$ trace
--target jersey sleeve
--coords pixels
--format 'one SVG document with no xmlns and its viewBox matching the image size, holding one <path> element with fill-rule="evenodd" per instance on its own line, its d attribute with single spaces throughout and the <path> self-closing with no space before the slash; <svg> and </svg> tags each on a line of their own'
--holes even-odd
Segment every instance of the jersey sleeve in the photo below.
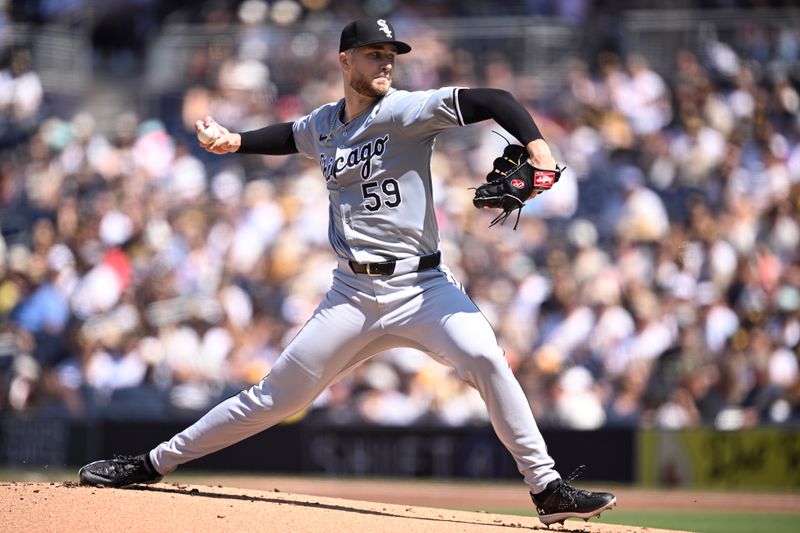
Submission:
<svg viewBox="0 0 800 533">
<path fill-rule="evenodd" d="M 318 141 L 319 135 L 317 123 L 317 116 L 320 110 L 318 109 L 298 119 L 293 123 L 292 127 L 295 143 L 299 153 L 310 158 L 316 158 L 318 153 Z"/>
<path fill-rule="evenodd" d="M 398 97 L 393 104 L 392 109 L 393 120 L 401 125 L 405 133 L 412 135 L 432 136 L 446 129 L 464 124 L 458 105 L 458 91 L 462 89 L 458 87 L 446 87 L 435 90 L 408 92 Z"/>
</svg>

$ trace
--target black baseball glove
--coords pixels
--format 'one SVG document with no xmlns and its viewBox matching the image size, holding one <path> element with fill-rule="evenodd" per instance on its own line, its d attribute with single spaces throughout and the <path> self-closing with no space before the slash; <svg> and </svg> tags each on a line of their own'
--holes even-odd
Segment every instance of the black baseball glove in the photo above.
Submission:
<svg viewBox="0 0 800 533">
<path fill-rule="evenodd" d="M 486 177 L 486 181 L 475 190 L 473 201 L 474 206 L 478 208 L 497 208 L 503 211 L 491 221 L 490 227 L 498 223 L 503 223 L 517 209 L 517 218 L 514 229 L 518 226 L 521 209 L 534 191 L 542 191 L 549 190 L 560 178 L 561 174 L 566 167 L 559 165 L 553 170 L 536 168 L 528 160 L 528 152 L 526 148 L 520 145 L 509 144 L 504 150 L 503 155 L 494 160 L 492 171 Z"/>
</svg>

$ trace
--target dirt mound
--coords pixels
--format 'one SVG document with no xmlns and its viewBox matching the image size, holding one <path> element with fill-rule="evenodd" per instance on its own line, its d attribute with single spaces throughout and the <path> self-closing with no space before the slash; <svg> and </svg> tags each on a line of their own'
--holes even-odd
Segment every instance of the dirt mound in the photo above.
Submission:
<svg viewBox="0 0 800 533">
<path fill-rule="evenodd" d="M 316 532 L 413 533 L 417 532 L 456 533 L 499 532 L 513 530 L 548 531 L 537 518 L 449 510 L 314 496 L 226 487 L 165 483 L 122 490 L 82 487 L 73 482 L 32 483 L 27 482 L 0 483 L 0 506 L 3 524 L 9 525 L 9 531 L 43 532 L 47 531 L 118 532 L 132 533 L 169 531 L 214 532 L 268 531 L 287 532 Z M 571 520 L 563 526 L 552 526 L 549 531 L 588 532 L 644 532 L 653 533 L 664 530 L 605 525 Z"/>
</svg>

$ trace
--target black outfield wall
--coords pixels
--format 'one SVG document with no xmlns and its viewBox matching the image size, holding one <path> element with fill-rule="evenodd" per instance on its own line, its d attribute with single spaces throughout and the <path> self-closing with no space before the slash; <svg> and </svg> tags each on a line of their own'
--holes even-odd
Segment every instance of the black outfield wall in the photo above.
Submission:
<svg viewBox="0 0 800 533">
<path fill-rule="evenodd" d="M 181 471 L 204 470 L 399 477 L 499 479 L 507 478 L 520 479 L 513 459 L 488 426 L 463 428 L 431 427 L 395 428 L 363 426 L 335 426 L 303 421 L 295 424 L 277 426 L 235 445 L 181 467 Z M 190 423 L 114 421 L 80 422 L 52 419 L 6 417 L 0 420 L 0 465 L 8 467 L 70 467 L 115 454 L 139 454 L 170 438 Z M 590 432 L 555 430 L 543 431 L 550 452 L 563 476 L 582 463 L 588 467 L 580 479 L 626 482 L 635 480 L 635 429 L 605 429 Z"/>
</svg>

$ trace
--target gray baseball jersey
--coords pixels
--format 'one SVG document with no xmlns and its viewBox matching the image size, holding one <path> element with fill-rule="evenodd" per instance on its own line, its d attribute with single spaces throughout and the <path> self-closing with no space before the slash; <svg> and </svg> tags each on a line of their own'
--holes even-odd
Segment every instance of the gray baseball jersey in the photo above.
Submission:
<svg viewBox="0 0 800 533">
<path fill-rule="evenodd" d="M 293 127 L 296 146 L 302 154 L 318 160 L 330 197 L 329 240 L 338 256 L 362 263 L 430 254 L 438 249 L 439 240 L 432 196 L 430 162 L 435 136 L 445 129 L 463 124 L 457 105 L 457 88 L 447 87 L 436 90 L 413 92 L 392 90 L 372 107 L 346 125 L 340 121 L 340 114 L 345 100 L 322 106 L 295 122 Z"/>
</svg>

